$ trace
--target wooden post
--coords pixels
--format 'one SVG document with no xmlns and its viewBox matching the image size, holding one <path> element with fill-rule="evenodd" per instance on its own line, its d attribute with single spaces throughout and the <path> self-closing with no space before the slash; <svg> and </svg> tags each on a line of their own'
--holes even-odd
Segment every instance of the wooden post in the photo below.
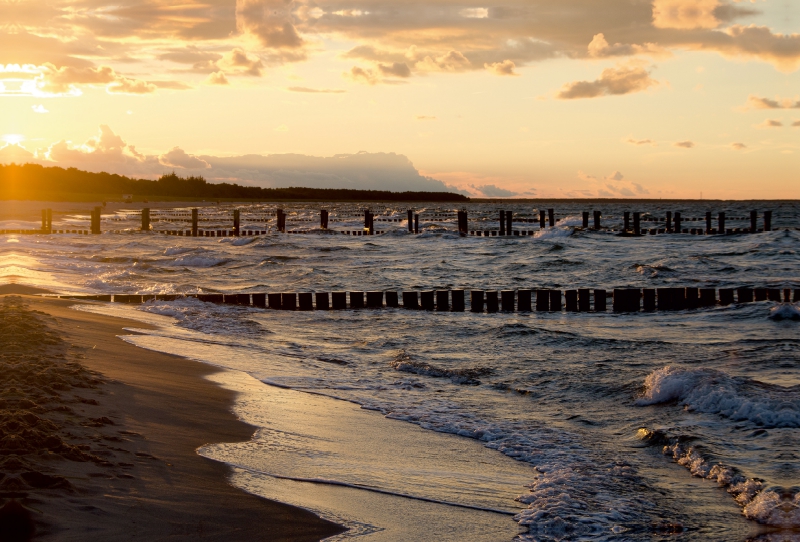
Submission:
<svg viewBox="0 0 800 542">
<path fill-rule="evenodd" d="M 420 291 L 420 304 L 422 309 L 427 311 L 431 311 L 435 310 L 435 295 L 434 291 Z"/>
<path fill-rule="evenodd" d="M 490 313 L 497 312 L 499 310 L 498 295 L 497 291 L 492 290 L 492 291 L 485 291 L 486 303 L 486 311 Z"/>
<path fill-rule="evenodd" d="M 515 292 L 512 290 L 503 290 L 500 293 L 501 310 L 505 312 L 514 312 L 515 308 Z"/>
<path fill-rule="evenodd" d="M 594 211 L 594 229 L 596 230 L 600 230 L 601 228 L 601 211 Z"/>
<path fill-rule="evenodd" d="M 772 231 L 772 211 L 765 211 L 764 214 L 764 230 L 765 232 L 770 231 Z"/>
<path fill-rule="evenodd" d="M 551 228 L 555 226 L 554 209 L 551 208 L 547 210 L 548 214 L 548 217 L 549 225 Z"/>
<path fill-rule="evenodd" d="M 513 216 L 512 211 L 506 211 L 506 234 L 510 236 L 513 235 Z"/>
<path fill-rule="evenodd" d="M 590 312 L 590 289 L 578 289 L 578 310 L 581 312 Z"/>
<path fill-rule="evenodd" d="M 370 228 L 370 211 L 371 210 L 368 209 L 364 210 L 364 228 L 365 232 L 369 232 Z"/>
<path fill-rule="evenodd" d="M 699 293 L 699 289 L 695 287 L 686 287 L 684 291 L 685 291 L 685 305 L 687 309 L 697 309 L 700 304 Z"/>
<path fill-rule="evenodd" d="M 385 291 L 386 307 L 389 308 L 399 308 L 399 302 L 398 295 L 397 291 Z"/>
<path fill-rule="evenodd" d="M 261 308 L 266 308 L 267 304 L 266 299 L 266 294 L 262 293 L 253 293 L 252 296 L 252 300 L 253 306 Z"/>
<path fill-rule="evenodd" d="M 331 292 L 332 308 L 334 310 L 343 310 L 347 309 L 347 292 Z"/>
<path fill-rule="evenodd" d="M 623 231 L 626 232 L 626 233 L 630 231 L 630 212 L 628 211 L 624 211 L 624 222 Z"/>
<path fill-rule="evenodd" d="M 383 308 L 384 291 L 371 291 L 366 293 L 366 304 L 367 308 Z"/>
<path fill-rule="evenodd" d="M 749 288 L 738 288 L 737 291 L 738 303 L 746 303 L 753 302 L 754 298 L 754 293 L 753 289 Z"/>
<path fill-rule="evenodd" d="M 329 214 L 328 210 L 321 210 L 320 213 L 320 228 L 324 230 L 328 230 L 329 218 Z"/>
<path fill-rule="evenodd" d="M 633 231 L 634 235 L 638 236 L 641 235 L 641 228 L 640 223 L 641 217 L 639 212 L 634 212 L 633 215 Z"/>
<path fill-rule="evenodd" d="M 191 211 L 191 237 L 198 237 L 198 209 L 194 207 Z"/>
<path fill-rule="evenodd" d="M 549 290 L 543 289 L 536 289 L 536 311 L 541 312 L 545 312 L 550 310 L 550 294 Z"/>
<path fill-rule="evenodd" d="M 328 292 L 315 292 L 315 300 L 316 310 L 329 310 L 330 307 L 329 294 Z"/>
<path fill-rule="evenodd" d="M 281 310 L 296 310 L 297 306 L 297 293 L 281 293 Z"/>
<path fill-rule="evenodd" d="M 233 209 L 233 236 L 237 237 L 240 236 L 240 209 Z"/>
<path fill-rule="evenodd" d="M 756 288 L 752 291 L 754 292 L 754 297 L 756 302 L 765 301 L 767 300 L 767 289 L 765 288 Z"/>
<path fill-rule="evenodd" d="M 413 210 L 408 209 L 410 210 L 407 210 L 408 224 L 408 231 L 412 233 L 414 232 L 414 225 L 413 227 L 414 219 L 414 215 Z"/>
<path fill-rule="evenodd" d="M 505 212 L 504 210 L 500 210 L 499 213 L 499 235 L 502 236 L 506 235 Z"/>
<path fill-rule="evenodd" d="M 552 312 L 560 312 L 562 309 L 562 292 L 559 290 L 550 290 L 550 305 L 549 310 Z"/>
<path fill-rule="evenodd" d="M 709 212 L 706 212 L 705 219 L 706 217 L 706 223 L 705 234 L 707 235 L 711 234 L 712 226 L 712 214 L 709 210 Z"/>
<path fill-rule="evenodd" d="M 48 208 L 46 211 L 47 217 L 46 229 L 46 233 L 51 234 L 52 232 L 52 209 Z"/>
<path fill-rule="evenodd" d="M 358 291 L 354 292 L 349 292 L 350 304 L 350 309 L 363 309 L 365 305 L 364 300 L 364 292 Z"/>
<path fill-rule="evenodd" d="M 665 224 L 666 232 L 670 234 L 673 230 L 672 229 L 672 212 L 667 210 L 666 215 Z"/>
<path fill-rule="evenodd" d="M 522 289 L 517 292 L 517 308 L 518 312 L 530 312 L 532 309 L 532 291 L 527 289 Z"/>
<path fill-rule="evenodd" d="M 47 211 L 46 209 L 42 209 L 42 218 L 41 227 L 42 233 L 48 233 L 47 230 Z"/>
<path fill-rule="evenodd" d="M 455 312 L 464 312 L 465 308 L 465 294 L 464 290 L 452 290 L 451 295 L 452 300 L 451 303 L 451 310 Z"/>
<path fill-rule="evenodd" d="M 750 211 L 750 233 L 755 233 L 758 231 L 757 228 L 757 218 L 758 220 L 757 213 L 758 215 L 757 210 L 754 210 Z"/>
<path fill-rule="evenodd" d="M 578 290 L 565 290 L 566 312 L 578 312 Z"/>
<path fill-rule="evenodd" d="M 419 214 L 415 214 L 414 217 L 414 232 L 415 234 L 419 234 Z"/>
<path fill-rule="evenodd" d="M 733 289 L 727 288 L 720 288 L 719 291 L 719 299 L 720 305 L 726 306 L 734 303 Z"/>
<path fill-rule="evenodd" d="M 716 305 L 716 290 L 713 288 L 700 288 L 700 301 L 699 303 L 701 307 L 707 307 Z"/>
<path fill-rule="evenodd" d="M 595 312 L 606 312 L 607 308 L 606 299 L 606 290 L 598 289 L 594 289 L 594 308 Z"/>
<path fill-rule="evenodd" d="M 450 309 L 449 290 L 436 290 L 436 310 L 441 311 L 449 311 Z"/>
<path fill-rule="evenodd" d="M 682 233 L 681 217 L 681 213 L 679 212 L 675 212 L 674 219 L 675 229 L 675 233 L 679 233 L 678 234 Z"/>
<path fill-rule="evenodd" d="M 723 235 L 726 233 L 725 226 L 725 212 L 720 212 L 718 216 L 718 225 L 719 223 L 718 232 L 719 234 Z"/>
<path fill-rule="evenodd" d="M 780 289 L 776 288 L 768 288 L 767 291 L 767 299 L 771 301 L 780 302 L 781 300 L 781 293 Z"/>
<path fill-rule="evenodd" d="M 419 309 L 418 294 L 416 291 L 402 291 L 403 307 L 405 309 L 410 309 L 414 310 Z"/>
<path fill-rule="evenodd" d="M 791 302 L 791 289 L 787 288 L 786 288 L 784 289 L 783 290 L 783 301 L 787 303 Z"/>
<path fill-rule="evenodd" d="M 588 229 L 589 227 L 589 212 L 587 211 L 583 211 L 582 214 L 582 225 L 583 229 Z"/>
<path fill-rule="evenodd" d="M 141 231 L 150 231 L 150 208 L 143 208 L 141 216 Z"/>
<path fill-rule="evenodd" d="M 471 312 L 483 312 L 484 308 L 484 291 L 478 290 L 470 290 Z"/>
<path fill-rule="evenodd" d="M 540 214 L 539 219 L 540 229 L 545 229 L 546 225 L 546 211 L 544 210 L 540 210 Z"/>
</svg>

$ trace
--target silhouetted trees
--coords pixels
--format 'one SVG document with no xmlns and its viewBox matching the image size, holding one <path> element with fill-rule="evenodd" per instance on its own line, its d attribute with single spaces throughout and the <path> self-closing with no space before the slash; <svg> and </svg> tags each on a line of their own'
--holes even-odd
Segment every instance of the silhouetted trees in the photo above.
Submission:
<svg viewBox="0 0 800 542">
<path fill-rule="evenodd" d="M 74 168 L 46 167 L 37 164 L 11 165 L 0 165 L 0 199 L 40 199 L 58 195 L 65 197 L 72 195 L 96 195 L 100 198 L 116 198 L 126 194 L 143 197 L 166 197 L 196 199 L 228 199 L 314 201 L 401 201 L 466 202 L 470 199 L 460 194 L 445 192 L 394 192 L 381 190 L 331 189 L 295 187 L 285 188 L 265 188 L 244 186 L 233 183 L 209 183 L 201 176 L 181 177 L 174 172 L 163 175 L 157 180 L 134 179 L 116 174 L 87 172 Z"/>
</svg>

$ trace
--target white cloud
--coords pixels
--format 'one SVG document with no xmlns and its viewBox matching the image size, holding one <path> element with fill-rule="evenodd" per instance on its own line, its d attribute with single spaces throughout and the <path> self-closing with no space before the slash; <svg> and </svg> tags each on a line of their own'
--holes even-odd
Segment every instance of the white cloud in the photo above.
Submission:
<svg viewBox="0 0 800 542">
<path fill-rule="evenodd" d="M 49 113 L 49 109 L 48 111 L 43 105 L 40 104 L 31 106 L 32 110 L 36 113 L 40 114 L 44 114 Z"/>
</svg>

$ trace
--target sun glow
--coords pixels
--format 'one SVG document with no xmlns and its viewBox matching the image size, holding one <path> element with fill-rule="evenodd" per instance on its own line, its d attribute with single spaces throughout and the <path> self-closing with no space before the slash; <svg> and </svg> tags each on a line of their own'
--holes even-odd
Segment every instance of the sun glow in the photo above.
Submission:
<svg viewBox="0 0 800 542">
<path fill-rule="evenodd" d="M 10 145 L 18 145 L 22 143 L 25 139 L 24 135 L 16 134 L 6 134 L 1 137 L 3 141 Z"/>
</svg>

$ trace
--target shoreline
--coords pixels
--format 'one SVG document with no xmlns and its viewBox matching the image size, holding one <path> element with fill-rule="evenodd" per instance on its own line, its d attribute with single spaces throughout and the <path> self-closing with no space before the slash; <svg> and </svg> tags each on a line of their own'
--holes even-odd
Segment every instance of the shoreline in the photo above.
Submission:
<svg viewBox="0 0 800 542">
<path fill-rule="evenodd" d="M 208 443 L 249 441 L 256 428 L 236 418 L 232 411 L 236 394 L 205 378 L 223 371 L 216 368 L 179 357 L 141 349 L 118 339 L 124 327 L 148 327 L 139 322 L 68 309 L 77 302 L 24 295 L 33 292 L 6 288 L 0 298 L 4 303 L 15 297 L 30 311 L 36 311 L 42 327 L 62 340 L 66 358 L 79 363 L 100 382 L 95 386 L 75 388 L 59 392 L 62 404 L 54 409 L 46 400 L 37 412 L 50 424 L 54 423 L 66 442 L 100 460 L 92 461 L 53 460 L 51 456 L 22 455 L 49 476 L 68 481 L 57 487 L 28 488 L 21 492 L 0 491 L 0 505 L 14 497 L 28 509 L 37 528 L 36 540 L 145 539 L 272 540 L 315 541 L 343 532 L 343 528 L 303 509 L 249 494 L 231 485 L 232 469 L 227 465 L 200 456 L 195 450 Z M 70 412 L 59 426 L 57 410 Z"/>
</svg>

